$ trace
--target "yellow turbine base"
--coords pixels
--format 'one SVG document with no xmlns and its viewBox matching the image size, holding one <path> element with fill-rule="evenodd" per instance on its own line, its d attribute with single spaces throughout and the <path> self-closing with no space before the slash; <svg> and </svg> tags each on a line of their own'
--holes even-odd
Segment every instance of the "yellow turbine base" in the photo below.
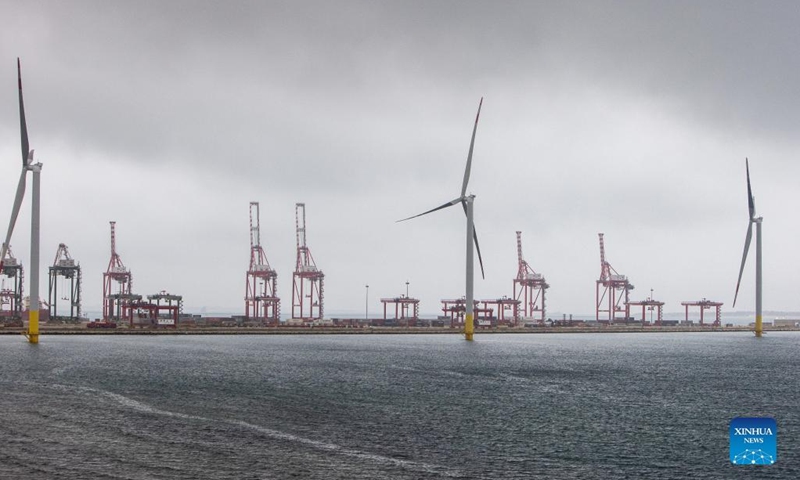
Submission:
<svg viewBox="0 0 800 480">
<path fill-rule="evenodd" d="M 473 315 L 467 314 L 465 317 L 465 324 L 464 329 L 465 339 L 468 341 L 473 341 L 474 331 Z"/>
<path fill-rule="evenodd" d="M 756 316 L 755 327 L 755 336 L 758 338 L 762 337 L 763 328 L 762 323 L 762 316 L 758 315 L 760 316 Z"/>
<path fill-rule="evenodd" d="M 37 310 L 35 311 L 29 311 L 29 325 L 28 330 L 25 335 L 31 344 L 39 344 L 39 311 Z"/>
</svg>

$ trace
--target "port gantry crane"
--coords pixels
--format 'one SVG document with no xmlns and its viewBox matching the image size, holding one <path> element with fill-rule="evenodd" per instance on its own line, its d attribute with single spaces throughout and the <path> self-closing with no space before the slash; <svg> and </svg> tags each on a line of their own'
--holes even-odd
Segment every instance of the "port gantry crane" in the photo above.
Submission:
<svg viewBox="0 0 800 480">
<path fill-rule="evenodd" d="M 306 321 L 321 320 L 324 314 L 324 273 L 317 268 L 306 242 L 306 220 L 304 203 L 296 203 L 296 224 L 297 252 L 296 267 L 293 277 L 292 312 L 292 318 Z"/>
<path fill-rule="evenodd" d="M 245 315 L 248 320 L 254 320 L 266 325 L 278 325 L 280 317 L 280 300 L 277 294 L 277 273 L 270 265 L 261 243 L 260 230 L 260 211 L 259 202 L 250 202 L 250 262 L 246 277 Z"/>
<path fill-rule="evenodd" d="M 625 322 L 626 309 L 629 302 L 629 291 L 634 289 L 634 286 L 628 281 L 627 277 L 618 273 L 605 258 L 604 237 L 604 233 L 599 233 L 601 269 L 600 278 L 596 282 L 596 320 L 612 323 L 619 321 Z M 617 316 L 622 313 L 622 317 Z"/>
<path fill-rule="evenodd" d="M 651 313 L 651 318 L 650 325 L 662 326 L 663 318 L 663 309 L 664 303 L 653 298 L 651 288 L 651 295 L 644 300 L 632 302 L 628 302 L 626 306 L 626 317 L 631 319 L 634 318 L 631 312 L 631 307 L 642 307 L 642 314 L 641 319 L 642 325 L 647 325 L 646 312 L 648 309 Z M 653 311 L 657 311 L 657 315 L 655 320 L 652 319 Z"/>
<path fill-rule="evenodd" d="M 695 306 L 700 308 L 699 326 L 704 326 L 704 311 L 713 307 L 715 308 L 715 315 L 712 327 L 721 327 L 721 308 L 724 303 L 710 300 L 704 299 L 697 301 L 687 301 L 681 302 L 681 305 L 685 307 L 685 322 L 689 322 L 689 306 Z"/>
<path fill-rule="evenodd" d="M 60 243 L 53 264 L 49 269 L 49 286 L 48 303 L 50 307 L 50 319 L 65 320 L 72 322 L 78 321 L 81 316 L 81 292 L 82 288 L 81 267 L 71 256 L 65 243 Z M 58 307 L 61 300 L 69 302 L 68 310 L 61 315 Z M 61 277 L 62 291 L 57 287 Z"/>
<path fill-rule="evenodd" d="M 514 303 L 514 319 L 516 323 L 522 320 L 535 320 L 540 323 L 544 323 L 546 316 L 545 296 L 546 291 L 549 287 L 543 275 L 535 272 L 525 260 L 522 251 L 521 231 L 516 232 L 518 263 L 518 270 L 517 275 L 513 282 L 514 286 L 514 298 L 518 303 Z"/>
<path fill-rule="evenodd" d="M 2 287 L 0 287 L 0 323 L 21 324 L 22 318 L 24 271 L 22 264 L 15 257 L 9 245 L 6 251 L 6 255 L 2 262 L 2 266 L 0 270 L 0 277 L 2 277 Z M 5 282 L 7 278 L 13 286 L 10 288 L 6 287 Z"/>
<path fill-rule="evenodd" d="M 112 319 L 120 320 L 123 315 L 123 306 L 133 300 L 132 289 L 132 274 L 124 265 L 116 250 L 115 233 L 115 221 L 110 221 L 111 241 L 111 257 L 106 271 L 103 275 L 103 320 L 107 322 Z"/>
</svg>

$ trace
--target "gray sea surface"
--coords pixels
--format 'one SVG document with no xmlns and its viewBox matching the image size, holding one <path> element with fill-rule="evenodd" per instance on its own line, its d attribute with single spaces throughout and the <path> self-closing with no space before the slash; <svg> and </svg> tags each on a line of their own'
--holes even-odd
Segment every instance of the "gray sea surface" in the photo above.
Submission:
<svg viewBox="0 0 800 480">
<path fill-rule="evenodd" d="M 775 333 L 758 340 L 748 333 L 694 333 L 477 335 L 472 344 L 455 335 L 143 336 L 43 336 L 36 347 L 15 336 L 0 336 L 0 479 L 423 479 L 446 478 L 477 479 L 675 479 L 800 478 L 800 333 Z M 736 466 L 729 463 L 728 425 L 736 416 L 772 416 L 778 423 L 778 462 L 770 466 Z"/>
</svg>

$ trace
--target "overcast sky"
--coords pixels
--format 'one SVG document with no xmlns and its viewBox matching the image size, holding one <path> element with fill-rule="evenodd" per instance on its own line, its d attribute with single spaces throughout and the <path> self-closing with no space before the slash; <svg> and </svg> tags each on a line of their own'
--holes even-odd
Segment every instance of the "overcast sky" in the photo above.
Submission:
<svg viewBox="0 0 800 480">
<path fill-rule="evenodd" d="M 476 298 L 510 297 L 517 268 L 515 230 L 522 230 L 525 259 L 548 280 L 548 314 L 592 314 L 600 265 L 597 232 L 605 232 L 607 260 L 636 286 L 631 298 L 641 300 L 653 293 L 672 312 L 682 311 L 681 301 L 707 298 L 723 302 L 730 312 L 748 220 L 744 159 L 749 156 L 757 213 L 764 216 L 764 310 L 800 311 L 799 189 L 800 77 L 800 5 L 796 2 L 517 2 L 411 1 L 397 2 L 0 1 L 0 221 L 6 229 L 20 167 L 16 58 L 21 57 L 30 142 L 42 164 L 42 292 L 47 293 L 46 270 L 62 241 L 83 267 L 84 310 L 98 310 L 102 295 L 102 276 L 110 257 L 109 220 L 117 221 L 117 251 L 133 275 L 134 292 L 146 295 L 163 290 L 183 295 L 187 309 L 242 313 L 249 253 L 248 203 L 261 203 L 262 244 L 278 278 L 283 313 L 291 312 L 291 281 L 295 258 L 295 202 L 306 202 L 309 246 L 319 268 L 325 272 L 326 315 L 363 314 L 368 283 L 370 312 L 378 313 L 381 298 L 404 294 L 407 280 L 425 315 L 438 313 L 441 299 L 464 295 L 465 218 L 458 207 L 403 223 L 394 222 L 446 202 L 459 194 L 478 99 L 485 98 L 476 140 L 470 191 L 476 195 L 475 214 L 487 275 L 476 283 Z M 17 257 L 28 267 L 30 206 L 27 200 L 11 243 Z M 754 310 L 755 251 L 751 251 L 736 310 Z"/>
</svg>

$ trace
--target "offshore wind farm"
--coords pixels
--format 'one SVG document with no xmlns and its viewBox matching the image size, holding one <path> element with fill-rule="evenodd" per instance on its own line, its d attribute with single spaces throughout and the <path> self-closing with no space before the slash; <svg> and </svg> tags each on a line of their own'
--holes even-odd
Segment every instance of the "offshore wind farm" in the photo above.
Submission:
<svg viewBox="0 0 800 480">
<path fill-rule="evenodd" d="M 56 315 L 103 320 L 108 314 L 108 295 L 129 293 L 115 290 L 124 271 L 113 271 L 109 222 L 115 222 L 115 252 L 133 279 L 132 295 L 180 295 L 186 314 L 293 319 L 322 304 L 324 318 L 383 317 L 383 299 L 400 299 L 387 305 L 387 315 L 417 299 L 420 319 L 458 316 L 466 289 L 464 220 L 450 210 L 399 224 L 394 221 L 437 204 L 449 190 L 456 194 L 465 166 L 476 104 L 485 95 L 470 180 L 485 275 L 474 280 L 476 316 L 512 317 L 516 299 L 519 319 L 600 321 L 613 316 L 657 321 L 659 305 L 665 320 L 686 320 L 686 302 L 707 303 L 688 306 L 691 321 L 713 323 L 721 302 L 721 324 L 755 322 L 755 270 L 744 268 L 735 307 L 733 303 L 742 252 L 745 158 L 749 158 L 759 209 L 770 222 L 763 241 L 762 298 L 768 321 L 796 313 L 794 251 L 783 241 L 798 233 L 788 213 L 797 199 L 788 179 L 794 174 L 791 108 L 778 88 L 730 73 L 740 56 L 720 56 L 691 29 L 716 68 L 679 56 L 665 63 L 653 62 L 664 44 L 654 41 L 637 49 L 623 18 L 613 20 L 627 40 L 608 38 L 599 26 L 571 31 L 574 45 L 547 28 L 542 32 L 558 49 L 536 44 L 524 32 L 508 25 L 515 43 L 502 34 L 489 43 L 466 35 L 483 25 L 470 16 L 452 26 L 472 57 L 445 56 L 472 80 L 455 88 L 447 65 L 419 52 L 423 38 L 441 38 L 437 29 L 399 14 L 399 26 L 421 34 L 393 47 L 359 49 L 349 36 L 333 42 L 299 34 L 299 18 L 270 28 L 272 42 L 256 35 L 241 53 L 255 58 L 255 45 L 274 57 L 274 70 L 246 62 L 229 50 L 203 49 L 207 61 L 199 62 L 176 45 L 172 55 L 155 48 L 150 62 L 139 62 L 136 55 L 169 36 L 158 24 L 128 47 L 121 36 L 109 35 L 115 54 L 107 57 L 98 42 L 75 58 L 69 42 L 40 49 L 23 41 L 32 34 L 20 31 L 17 51 L 4 51 L 1 138 L 0 211 L 9 218 L 19 177 L 19 131 L 16 56 L 22 57 L 29 138 L 43 166 L 40 298 L 55 305 Z M 13 257 L 24 270 L 24 289 L 12 299 L 23 310 L 30 291 L 30 190 L 11 241 Z M 792 78 L 793 70 L 754 53 L 760 44 L 729 35 L 724 24 L 715 32 L 769 78 Z M 305 208 L 307 249 L 313 261 L 298 268 L 298 202 Z M 295 294 L 295 272 L 323 273 L 311 291 Z M 258 202 L 259 241 L 250 243 L 248 206 Z M 633 61 L 622 70 L 606 69 L 617 53 L 630 51 Z M 269 273 L 275 292 L 253 287 Z M 50 299 L 49 268 L 61 269 Z M 85 20 L 66 15 L 76 31 L 86 31 Z M 200 10 L 186 17 L 196 27 L 206 19 Z M 505 13 L 486 13 L 497 25 L 507 25 Z M 381 63 L 383 51 L 396 52 L 397 62 Z M 732 78 L 736 89 L 708 89 Z M 685 72 L 708 70 L 699 84 Z M 563 19 L 572 14 L 554 6 L 550 15 Z M 54 24 L 54 38 L 67 34 L 66 25 Z M 368 36 L 373 28 L 360 22 L 354 30 Z M 5 278 L 4 290 L 19 291 L 12 278 Z M 62 243 L 71 257 L 53 258 Z M 603 233 L 605 261 L 598 250 L 598 233 Z M 189 35 L 203 45 L 209 40 L 190 29 Z M 124 23 L 116 12 L 105 24 Z M 340 56 L 347 51 L 363 53 L 349 60 Z M 520 247 L 527 270 L 520 275 Z M 353 21 L 342 16 L 336 31 Z M 6 18 L 24 22 L 13 9 Z M 300 314 L 298 298 L 310 299 Z M 259 246 L 266 260 L 250 255 Z M 547 56 L 562 49 L 575 55 Z M 600 63 L 577 61 L 586 54 Z M 755 247 L 745 267 L 755 264 Z M 616 45 L 604 48 L 593 37 Z M 370 7 L 381 19 L 385 9 Z M 59 57 L 74 60 L 67 69 Z M 441 8 L 430 7 L 434 19 Z"/>
<path fill-rule="evenodd" d="M 81 315 L 83 291 L 81 268 L 70 256 L 64 243 L 59 244 L 54 264 L 50 267 L 48 302 L 39 299 L 40 163 L 33 164 L 23 100 L 21 65 L 17 58 L 17 72 L 21 145 L 23 164 L 6 237 L 0 256 L 0 276 L 4 287 L 0 293 L 0 321 L 4 327 L 25 327 L 24 332 L 30 343 L 38 344 L 40 305 L 46 308 L 45 318 L 57 324 L 84 324 L 89 328 L 106 330 L 121 327 L 132 329 L 170 328 L 207 326 L 292 327 L 445 327 L 461 331 L 468 342 L 473 340 L 476 324 L 485 329 L 520 327 L 650 326 L 693 327 L 695 322 L 689 320 L 689 306 L 699 307 L 699 327 L 722 328 L 721 302 L 706 299 L 681 302 L 686 309 L 683 321 L 663 318 L 663 303 L 651 296 L 635 302 L 629 296 L 634 286 L 625 275 L 619 274 L 606 259 L 603 233 L 598 234 L 600 245 L 600 277 L 596 280 L 595 319 L 586 320 L 563 316 L 561 320 L 548 317 L 545 298 L 550 285 L 522 258 L 521 231 L 516 231 L 518 263 L 513 295 L 481 300 L 474 299 L 474 251 L 478 254 L 482 279 L 485 273 L 474 220 L 474 195 L 468 193 L 475 141 L 483 98 L 480 100 L 473 128 L 459 197 L 422 213 L 397 221 L 403 222 L 460 204 L 466 216 L 465 294 L 459 299 L 442 299 L 442 314 L 425 322 L 419 316 L 419 300 L 408 295 L 382 299 L 383 318 L 370 319 L 367 287 L 364 318 L 325 318 L 324 273 L 316 265 L 307 243 L 305 203 L 295 203 L 297 253 L 291 296 L 291 317 L 281 319 L 281 298 L 277 288 L 278 273 L 271 267 L 261 240 L 260 202 L 250 201 L 250 260 L 245 277 L 244 315 L 210 319 L 183 310 L 183 296 L 162 291 L 145 296 L 134 292 L 132 272 L 124 265 L 116 247 L 115 221 L 110 221 L 110 259 L 103 277 L 102 317 L 91 321 Z M 10 252 L 10 243 L 24 197 L 28 170 L 33 172 L 30 296 L 23 299 L 24 267 Z M 756 218 L 750 179 L 749 162 L 746 158 L 746 181 L 750 219 L 733 304 L 737 299 L 752 235 L 752 224 L 756 224 L 756 310 L 753 332 L 760 338 L 763 332 L 762 303 L 761 217 Z M 800 328 L 800 319 L 775 320 L 784 328 Z M 704 324 L 704 311 L 713 307 L 715 316 Z M 70 306 L 59 316 L 58 301 Z M 75 330 L 51 329 L 53 333 L 75 333 Z M 642 307 L 640 319 L 630 310 Z M 58 293 L 59 279 L 62 284 L 62 298 Z M 4 288 L 7 280 L 14 288 Z"/>
</svg>

